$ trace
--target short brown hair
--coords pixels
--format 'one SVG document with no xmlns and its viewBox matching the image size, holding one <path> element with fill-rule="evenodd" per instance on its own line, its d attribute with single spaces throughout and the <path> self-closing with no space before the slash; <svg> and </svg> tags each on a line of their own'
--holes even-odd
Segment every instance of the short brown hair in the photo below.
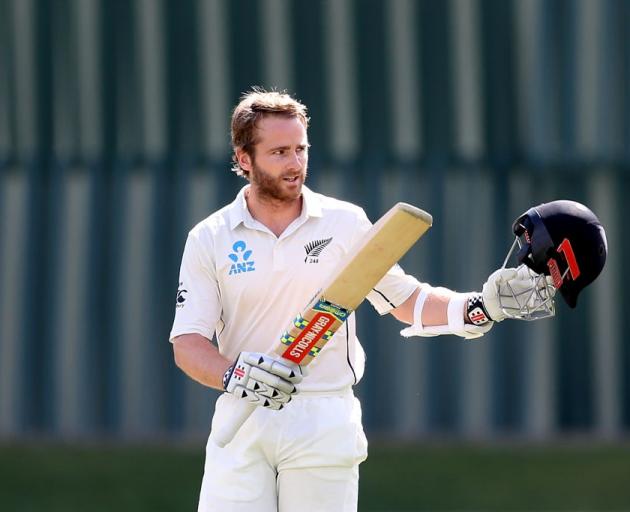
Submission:
<svg viewBox="0 0 630 512">
<path fill-rule="evenodd" d="M 232 170 L 239 176 L 247 177 L 247 172 L 241 168 L 236 155 L 236 150 L 240 148 L 253 158 L 254 145 L 258 142 L 255 138 L 255 131 L 258 121 L 268 115 L 274 115 L 286 117 L 296 117 L 301 121 L 305 128 L 308 128 L 307 107 L 285 92 L 267 91 L 261 87 L 254 87 L 249 91 L 243 94 L 240 101 L 233 111 L 231 123 L 231 141 L 233 153 L 232 157 L 233 165 Z"/>
</svg>

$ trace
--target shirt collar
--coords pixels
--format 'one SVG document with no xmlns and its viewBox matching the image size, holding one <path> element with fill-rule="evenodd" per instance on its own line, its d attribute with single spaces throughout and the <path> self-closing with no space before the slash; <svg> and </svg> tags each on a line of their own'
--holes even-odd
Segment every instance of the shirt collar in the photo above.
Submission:
<svg viewBox="0 0 630 512">
<path fill-rule="evenodd" d="M 322 217 L 322 209 L 321 200 L 320 196 L 312 191 L 308 187 L 304 186 L 302 187 L 303 203 L 303 213 L 305 212 L 307 217 Z"/>
<path fill-rule="evenodd" d="M 232 204 L 229 212 L 230 228 L 234 229 L 241 223 L 251 226 L 255 221 L 248 210 L 245 196 L 246 190 L 251 186 L 248 184 L 241 188 Z M 303 205 L 300 217 L 306 218 L 311 217 L 322 217 L 322 213 L 321 198 L 307 187 L 303 185 L 302 189 Z"/>
</svg>

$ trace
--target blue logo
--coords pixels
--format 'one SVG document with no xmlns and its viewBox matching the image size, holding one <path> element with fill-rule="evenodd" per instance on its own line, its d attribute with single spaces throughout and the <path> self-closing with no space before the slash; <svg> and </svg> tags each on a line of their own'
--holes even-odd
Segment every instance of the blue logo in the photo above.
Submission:
<svg viewBox="0 0 630 512">
<path fill-rule="evenodd" d="M 255 264 L 253 260 L 251 260 L 252 250 L 247 249 L 245 241 L 239 240 L 234 243 L 232 247 L 233 252 L 227 256 L 234 262 L 230 265 L 229 275 L 255 271 Z"/>
</svg>

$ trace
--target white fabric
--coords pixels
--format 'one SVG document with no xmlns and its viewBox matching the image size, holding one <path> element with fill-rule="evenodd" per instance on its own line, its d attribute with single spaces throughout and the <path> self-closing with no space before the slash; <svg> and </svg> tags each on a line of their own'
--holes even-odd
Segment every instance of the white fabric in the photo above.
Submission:
<svg viewBox="0 0 630 512">
<path fill-rule="evenodd" d="M 177 308 L 170 338 L 187 333 L 198 333 L 211 340 L 216 333 L 219 350 L 227 359 L 235 359 L 241 351 L 269 352 L 292 320 L 312 298 L 343 257 L 372 225 L 362 209 L 354 205 L 315 193 L 304 187 L 304 207 L 301 215 L 278 237 L 251 216 L 246 205 L 244 187 L 233 202 L 201 222 L 190 231 L 182 260 Z M 365 355 L 356 335 L 354 314 L 308 367 L 309 375 L 300 386 L 300 391 L 321 391 L 343 389 L 358 382 L 363 375 Z M 407 275 L 396 264 L 370 294 L 368 299 L 381 315 L 406 301 L 419 285 L 416 279 Z"/>
<path fill-rule="evenodd" d="M 233 441 L 224 448 L 218 448 L 210 439 L 206 448 L 206 459 L 198 512 L 262 512 L 325 511 L 356 512 L 358 496 L 358 465 L 367 457 L 367 442 L 361 424 L 361 407 L 348 388 L 341 393 L 328 395 L 303 393 L 293 399 L 290 406 L 279 411 L 257 408 L 239 431 Z M 232 413 L 236 397 L 224 394 L 218 400 L 212 428 L 219 428 Z"/>
<path fill-rule="evenodd" d="M 468 299 L 468 295 L 466 294 L 457 293 L 457 294 L 452 295 L 449 301 L 447 313 L 448 321 L 448 325 L 454 334 L 461 336 L 464 331 L 464 312 L 466 303 Z"/>
<path fill-rule="evenodd" d="M 414 324 L 400 331 L 402 336 L 407 337 L 417 336 L 426 337 L 430 337 L 442 335 L 455 335 L 469 339 L 481 337 L 492 328 L 492 322 L 481 326 L 464 323 L 464 310 L 468 295 L 459 293 L 453 295 L 449 301 L 447 309 L 447 314 L 448 324 L 435 326 L 424 326 L 422 323 L 422 310 L 427 298 L 431 292 L 431 287 L 423 286 L 414 306 Z"/>
<path fill-rule="evenodd" d="M 426 301 L 432 288 L 425 284 L 421 289 L 414 305 L 413 318 L 413 323 L 411 326 L 401 330 L 401 335 L 406 337 L 413 336 L 435 336 L 438 334 L 431 334 L 427 332 L 421 321 L 423 308 Z"/>
</svg>

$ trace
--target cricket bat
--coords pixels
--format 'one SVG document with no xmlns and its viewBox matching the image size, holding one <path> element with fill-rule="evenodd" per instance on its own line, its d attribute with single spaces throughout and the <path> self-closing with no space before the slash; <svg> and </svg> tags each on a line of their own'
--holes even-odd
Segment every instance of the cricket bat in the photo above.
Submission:
<svg viewBox="0 0 630 512">
<path fill-rule="evenodd" d="M 293 321 L 281 336 L 274 352 L 286 361 L 289 365 L 308 365 L 318 354 L 341 326 L 394 264 L 398 262 L 414 244 L 432 226 L 432 216 L 424 211 L 405 203 L 397 203 L 371 227 L 364 237 L 349 252 L 346 258 L 340 262 L 339 267 L 324 284 L 311 301 Z M 229 443 L 242 425 L 257 406 L 244 401 L 239 402 L 240 409 L 222 429 L 213 432 L 211 436 L 217 445 L 222 447 Z"/>
</svg>

